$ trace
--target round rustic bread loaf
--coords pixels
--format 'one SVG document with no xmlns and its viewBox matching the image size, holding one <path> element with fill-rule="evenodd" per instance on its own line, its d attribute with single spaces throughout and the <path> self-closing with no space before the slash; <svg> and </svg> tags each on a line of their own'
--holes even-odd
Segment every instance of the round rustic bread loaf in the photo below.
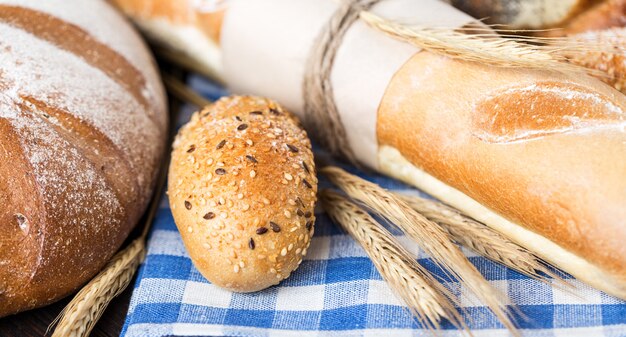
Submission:
<svg viewBox="0 0 626 337">
<path fill-rule="evenodd" d="M 165 98 L 153 61 L 138 35 L 117 12 L 103 1 L 63 0 L 0 0 L 0 317 L 50 303 L 73 292 L 97 273 L 121 245 L 143 212 L 153 188 L 158 165 L 163 153 L 167 122 Z"/>
<path fill-rule="evenodd" d="M 294 116 L 272 101 L 263 98 L 235 96 L 223 99 L 193 115 L 190 122 L 181 129 L 174 144 L 169 176 L 169 193 L 171 208 L 186 247 L 196 267 L 211 282 L 221 287 L 240 292 L 257 291 L 278 283 L 296 269 L 306 254 L 313 231 L 317 181 L 310 141 Z"/>
</svg>

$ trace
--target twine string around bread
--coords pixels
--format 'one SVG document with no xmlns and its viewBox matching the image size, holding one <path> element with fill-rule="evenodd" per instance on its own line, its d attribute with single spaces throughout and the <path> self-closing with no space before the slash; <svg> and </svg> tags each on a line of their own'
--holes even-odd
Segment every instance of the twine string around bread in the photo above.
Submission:
<svg viewBox="0 0 626 337">
<path fill-rule="evenodd" d="M 382 0 L 350 0 L 343 1 L 313 42 L 313 46 L 306 62 L 303 86 L 303 90 L 305 121 L 310 130 L 315 130 L 317 139 L 334 155 L 340 155 L 352 162 L 357 163 L 355 155 L 348 140 L 346 132 L 334 99 L 334 92 L 331 80 L 331 74 L 336 54 L 346 33 L 353 23 L 358 20 L 361 12 L 369 9 Z"/>
<path fill-rule="evenodd" d="M 361 20 L 372 28 L 390 37 L 443 56 L 470 62 L 474 62 L 499 67 L 537 69 L 567 73 L 586 73 L 600 78 L 613 77 L 606 72 L 570 62 L 570 56 L 593 50 L 601 49 L 605 52 L 616 53 L 613 49 L 606 50 L 602 44 L 584 43 L 566 38 L 544 38 L 519 35 L 528 30 L 507 30 L 494 28 L 477 21 L 460 28 L 420 26 L 405 24 L 381 17 L 371 12 L 371 8 L 383 0 L 343 0 L 314 40 L 305 65 L 305 72 L 302 84 L 305 122 L 309 130 L 315 130 L 315 137 L 331 154 L 342 157 L 354 164 L 359 163 L 348 139 L 346 129 L 336 104 L 331 76 L 336 55 L 346 33 L 357 20 Z"/>
</svg>

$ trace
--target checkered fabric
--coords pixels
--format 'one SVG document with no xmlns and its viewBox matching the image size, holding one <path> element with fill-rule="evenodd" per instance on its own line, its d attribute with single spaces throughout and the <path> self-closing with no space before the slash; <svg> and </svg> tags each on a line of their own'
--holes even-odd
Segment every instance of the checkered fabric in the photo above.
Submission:
<svg viewBox="0 0 626 337">
<path fill-rule="evenodd" d="M 171 214 L 167 199 L 165 195 L 149 238 L 147 259 L 139 271 L 122 336 L 129 337 L 196 336 L 430 336 L 393 294 L 360 246 L 340 229 L 318 208 L 315 234 L 305 259 L 299 268 L 286 280 L 279 285 L 256 293 L 242 294 L 226 291 L 212 285 L 195 269 L 184 247 Z M 560 336 L 575 337 L 626 336 L 626 302 L 622 301 L 568 278 L 577 288 L 574 294 L 530 278 L 465 251 L 471 261 L 503 296 L 508 296 L 517 307 L 516 321 L 524 336 Z M 475 336 L 508 336 L 509 334 L 488 310 L 461 286 L 446 277 L 416 245 L 396 231 L 401 242 L 415 254 L 421 264 L 444 280 L 447 287 L 459 298 L 462 309 Z M 354 168 L 339 164 L 346 169 L 386 188 L 407 193 L 420 193 L 413 188 L 383 176 L 358 171 Z M 192 79 L 193 86 L 212 99 L 224 93 L 200 79 Z M 461 332 L 444 322 L 442 336 L 460 336 Z M 332 162 L 323 151 L 316 151 L 317 157 Z M 181 123 L 188 119 L 190 112 L 187 108 L 181 119 Z M 329 187 L 328 182 L 321 177 L 321 187 Z"/>
</svg>

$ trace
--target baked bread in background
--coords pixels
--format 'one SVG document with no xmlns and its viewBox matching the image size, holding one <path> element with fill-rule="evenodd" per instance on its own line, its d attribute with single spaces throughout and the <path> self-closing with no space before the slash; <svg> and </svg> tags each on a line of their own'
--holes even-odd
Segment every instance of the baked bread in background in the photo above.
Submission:
<svg viewBox="0 0 626 337">
<path fill-rule="evenodd" d="M 140 37 L 116 10 L 101 0 L 0 0 L 0 317 L 53 302 L 75 291 L 98 272 L 119 248 L 142 214 L 152 192 L 156 174 L 165 146 L 167 124 L 166 103 L 162 86 L 152 58 Z"/>
<path fill-rule="evenodd" d="M 583 33 L 589 31 L 594 31 L 626 26 L 626 0 L 604 0 L 587 9 L 574 17 L 570 20 L 557 27 L 558 29 L 547 31 L 544 35 L 551 36 L 562 36 Z"/>
<path fill-rule="evenodd" d="M 580 65 L 589 69 L 599 70 L 601 74 L 598 78 L 604 82 L 612 86 L 626 95 L 626 27 L 590 31 L 576 34 L 570 36 L 571 39 L 594 45 L 606 46 L 606 49 L 593 49 L 582 53 L 578 50 L 573 50 L 565 51 L 564 54 L 570 62 Z M 620 52 L 615 46 L 621 48 Z"/>
<path fill-rule="evenodd" d="M 579 279 L 619 298 L 626 298 L 626 195 L 626 96 L 598 80 L 583 74 L 564 74 L 545 70 L 509 69 L 456 60 L 422 51 L 417 53 L 396 72 L 377 111 L 376 131 L 379 171 L 417 187 L 489 226 Z M 538 4 L 559 4 L 565 8 L 585 8 L 596 1 L 529 1 Z M 167 35 L 155 30 L 148 32 L 181 45 L 188 43 L 177 28 Z M 245 88 L 248 93 L 263 95 L 276 79 L 267 78 L 264 83 L 265 87 Z M 252 49 L 239 52 L 256 55 L 265 63 L 276 55 Z M 124 8 L 127 1 L 150 7 L 154 0 L 115 0 Z M 203 32 L 195 43 L 212 43 L 219 47 L 218 41 Z M 172 25 L 202 32 L 197 25 L 168 22 Z M 162 21 L 168 18 L 156 15 L 143 17 L 137 21 Z M 272 21 L 262 16 L 263 23 L 251 22 L 250 27 Z M 212 64 L 210 69 L 219 69 L 222 64 Z M 229 14 L 227 8 L 224 14 L 227 23 Z"/>
<path fill-rule="evenodd" d="M 168 194 L 173 215 L 187 249 L 197 269 L 215 285 L 238 292 L 258 291 L 280 282 L 299 266 L 307 252 L 314 229 L 317 182 L 311 144 L 297 118 L 274 102 L 264 98 L 235 96 L 224 98 L 194 114 L 190 121 L 182 127 L 174 143 L 169 175 Z"/>
<path fill-rule="evenodd" d="M 564 54 L 571 62 L 590 69 L 599 70 L 606 75 L 597 77 L 620 91 L 626 92 L 625 82 L 626 72 L 626 33 L 626 0 L 532 0 L 528 1 L 512 0 L 446 0 L 456 7 L 477 18 L 485 18 L 488 23 L 503 25 L 507 28 L 532 28 L 541 29 L 531 34 L 544 37 L 570 37 L 574 40 L 589 44 L 590 48 L 565 49 Z M 604 51 L 596 46 L 605 46 Z M 537 21 L 532 25 L 529 19 Z M 559 18 L 549 20 L 546 17 Z M 530 16 L 524 14 L 535 13 Z M 611 46 L 622 48 L 620 50 Z"/>
<path fill-rule="evenodd" d="M 444 0 L 459 9 L 477 19 L 483 20 L 487 23 L 505 25 L 506 28 L 519 29 L 533 29 L 562 26 L 566 22 L 588 8 L 602 1 L 603 0 Z"/>
<path fill-rule="evenodd" d="M 149 39 L 158 44 L 166 46 L 184 54 L 191 58 L 217 76 L 221 74 L 221 55 L 219 44 L 222 23 L 224 16 L 227 0 L 141 0 L 108 0 L 125 13 L 132 17 L 133 21 L 145 35 Z"/>
</svg>

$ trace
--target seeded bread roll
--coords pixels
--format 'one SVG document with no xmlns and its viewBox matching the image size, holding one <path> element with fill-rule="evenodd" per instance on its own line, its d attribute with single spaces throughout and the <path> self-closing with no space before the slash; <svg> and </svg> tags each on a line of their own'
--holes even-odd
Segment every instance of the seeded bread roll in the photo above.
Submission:
<svg viewBox="0 0 626 337">
<path fill-rule="evenodd" d="M 191 121 L 181 129 L 175 141 L 169 175 L 169 194 L 172 212 L 186 247 L 196 267 L 211 282 L 221 287 L 238 292 L 258 291 L 279 283 L 298 267 L 307 251 L 313 231 L 317 181 L 310 141 L 296 118 L 274 102 L 263 98 L 237 96 L 223 99 L 193 115 Z"/>
</svg>

